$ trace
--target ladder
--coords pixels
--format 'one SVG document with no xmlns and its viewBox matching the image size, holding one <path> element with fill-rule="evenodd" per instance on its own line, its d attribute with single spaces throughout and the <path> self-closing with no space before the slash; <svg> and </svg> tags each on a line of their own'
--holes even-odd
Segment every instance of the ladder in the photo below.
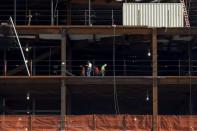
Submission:
<svg viewBox="0 0 197 131">
<path fill-rule="evenodd" d="M 184 0 L 180 0 L 181 3 L 183 8 L 183 13 L 185 22 L 185 26 L 189 28 L 190 26 L 189 18 L 187 10 L 185 4 Z"/>
</svg>

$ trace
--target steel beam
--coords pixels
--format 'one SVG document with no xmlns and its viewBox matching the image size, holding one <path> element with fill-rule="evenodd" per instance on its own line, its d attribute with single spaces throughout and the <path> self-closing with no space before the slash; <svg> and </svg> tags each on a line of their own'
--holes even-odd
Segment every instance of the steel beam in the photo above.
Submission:
<svg viewBox="0 0 197 131">
<path fill-rule="evenodd" d="M 153 131 L 157 131 L 158 129 L 158 119 L 157 121 L 158 113 L 158 88 L 157 77 L 158 73 L 157 66 L 157 29 L 153 29 L 152 38 L 152 73 L 153 79 L 152 83 L 153 89 L 153 121 L 152 125 Z"/>
<path fill-rule="evenodd" d="M 61 29 L 65 29 L 67 30 L 67 34 L 94 34 L 109 35 L 113 35 L 113 27 L 111 26 L 75 26 L 17 26 L 16 28 L 19 34 L 32 34 L 61 34 Z M 123 35 L 127 34 L 140 35 L 151 35 L 152 31 L 151 28 L 141 27 L 131 27 L 117 26 L 116 29 L 116 35 Z"/>
<path fill-rule="evenodd" d="M 67 34 L 96 34 L 109 35 L 113 35 L 113 27 L 108 25 L 98 26 L 77 26 L 69 25 L 67 26 L 16 26 L 16 28 L 20 35 L 21 34 L 61 34 L 61 30 L 62 28 L 67 30 Z M 151 35 L 152 33 L 152 29 L 147 27 L 136 27 L 128 26 L 130 27 L 121 26 L 117 26 L 116 29 L 117 35 L 126 35 L 124 34 L 131 35 Z M 157 34 L 160 35 L 190 35 L 197 35 L 197 28 L 193 28 L 195 27 L 191 28 L 171 28 L 167 29 L 163 28 L 157 28 Z"/>
</svg>

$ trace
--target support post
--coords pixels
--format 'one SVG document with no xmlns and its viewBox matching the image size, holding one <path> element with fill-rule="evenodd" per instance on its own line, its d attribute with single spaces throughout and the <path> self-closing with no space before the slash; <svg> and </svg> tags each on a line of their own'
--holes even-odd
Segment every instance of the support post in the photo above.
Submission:
<svg viewBox="0 0 197 131">
<path fill-rule="evenodd" d="M 50 77 L 51 73 L 51 54 L 52 50 L 51 52 L 51 47 L 49 47 L 49 58 L 48 65 L 49 63 L 48 68 L 48 74 Z"/>
<path fill-rule="evenodd" d="M 8 61 L 4 60 L 4 76 L 7 76 L 7 62 Z"/>
<path fill-rule="evenodd" d="M 56 17 L 56 25 L 59 25 L 59 10 L 57 10 Z"/>
<path fill-rule="evenodd" d="M 178 63 L 178 68 L 179 76 L 181 76 L 181 60 L 179 60 Z"/>
<path fill-rule="evenodd" d="M 73 55 L 72 46 L 68 46 L 68 57 L 67 55 L 68 63 L 67 68 L 70 73 L 74 73 L 72 71 L 72 61 L 73 63 L 72 58 Z M 68 42 L 69 42 L 69 41 L 68 40 Z"/>
<path fill-rule="evenodd" d="M 5 98 L 3 98 L 2 107 L 3 105 L 3 115 L 5 115 L 6 102 Z"/>
<path fill-rule="evenodd" d="M 30 114 L 28 117 L 29 124 L 28 122 L 29 127 L 28 125 L 28 131 L 32 131 L 32 116 Z"/>
<path fill-rule="evenodd" d="M 66 107 L 66 88 L 65 79 L 62 79 L 61 82 L 61 118 L 60 129 L 61 131 L 65 131 L 65 123 Z M 67 39 L 66 37 L 66 33 L 65 29 L 62 29 L 61 44 L 61 76 L 66 76 L 66 43 Z"/>
<path fill-rule="evenodd" d="M 4 48 L 4 76 L 7 76 L 7 59 L 6 61 L 7 57 L 6 52 L 6 48 Z"/>
<path fill-rule="evenodd" d="M 36 113 L 36 101 L 37 100 L 33 99 L 32 112 L 33 117 Z"/>
<path fill-rule="evenodd" d="M 3 108 L 3 112 L 2 117 L 3 115 L 2 122 L 2 127 L 6 126 L 5 125 L 5 115 L 6 111 L 5 113 L 6 104 L 6 100 L 7 99 L 3 98 L 3 103 L 2 104 Z"/>
<path fill-rule="evenodd" d="M 33 71 L 33 60 L 30 60 L 30 73 L 31 77 L 33 73 L 32 69 Z"/>
<path fill-rule="evenodd" d="M 114 12 L 112 8 L 112 25 L 116 24 L 114 22 Z"/>
<path fill-rule="evenodd" d="M 84 20 L 85 20 L 84 24 L 87 25 L 87 11 L 85 9 L 84 14 Z"/>
<path fill-rule="evenodd" d="M 33 69 L 32 70 L 33 74 L 31 75 L 35 76 L 36 74 L 36 61 L 35 63 L 36 59 L 36 48 L 33 48 L 33 54 L 32 67 Z"/>
<path fill-rule="evenodd" d="M 89 26 L 91 26 L 92 25 L 91 20 L 91 0 L 89 0 L 89 17 L 88 22 L 89 20 Z"/>
<path fill-rule="evenodd" d="M 14 23 L 16 26 L 16 0 L 14 0 Z"/>
<path fill-rule="evenodd" d="M 71 25 L 71 4 L 70 0 L 68 0 L 67 3 L 67 16 L 66 17 L 67 21 L 67 25 Z"/>
<path fill-rule="evenodd" d="M 54 25 L 54 5 L 53 0 L 51 0 L 51 25 Z"/>
<path fill-rule="evenodd" d="M 152 125 L 153 131 L 157 131 L 158 129 L 158 119 L 157 121 L 158 113 L 158 86 L 157 77 L 158 73 L 157 66 L 157 31 L 154 27 L 152 35 L 152 70 L 153 82 L 152 80 L 153 84 L 152 82 L 153 90 L 153 120 Z"/>
<path fill-rule="evenodd" d="M 124 72 L 123 70 L 124 73 L 123 74 L 125 77 L 127 75 L 126 72 L 126 60 L 122 61 L 124 62 L 123 68 Z"/>
</svg>

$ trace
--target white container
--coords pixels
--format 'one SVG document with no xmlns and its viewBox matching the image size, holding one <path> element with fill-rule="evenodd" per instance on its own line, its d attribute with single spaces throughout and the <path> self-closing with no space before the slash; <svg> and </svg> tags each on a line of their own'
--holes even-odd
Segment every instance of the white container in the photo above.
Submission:
<svg viewBox="0 0 197 131">
<path fill-rule="evenodd" d="M 139 26 L 158 27 L 184 27 L 184 20 L 183 9 L 181 3 L 124 3 L 123 6 L 123 25 L 126 26 Z"/>
</svg>

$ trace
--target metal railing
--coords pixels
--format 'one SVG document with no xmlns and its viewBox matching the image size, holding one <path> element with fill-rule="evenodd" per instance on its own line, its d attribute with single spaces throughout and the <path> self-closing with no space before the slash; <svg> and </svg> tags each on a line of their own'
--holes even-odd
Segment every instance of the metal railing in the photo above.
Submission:
<svg viewBox="0 0 197 131">
<path fill-rule="evenodd" d="M 42 10 L 17 10 L 16 13 L 16 17 L 12 17 L 15 18 L 16 18 L 15 21 L 17 25 L 89 25 L 89 18 L 90 16 L 90 23 L 93 25 L 110 25 L 114 24 L 118 25 L 122 25 L 122 10 L 113 9 L 105 10 L 91 10 L 91 15 L 89 16 L 89 11 L 87 10 L 69 10 L 71 11 L 63 10 L 59 10 L 55 11 L 53 16 L 52 17 L 51 10 L 44 10 L 40 9 Z M 1 17 L 0 18 L 1 21 L 5 21 L 9 19 L 10 16 L 13 16 L 13 10 L 0 10 Z"/>
<path fill-rule="evenodd" d="M 152 74 L 152 64 L 151 60 L 116 60 L 114 65 L 112 60 L 90 60 L 93 66 L 92 67 L 91 76 L 101 76 L 101 67 L 103 64 L 107 64 L 107 66 L 105 72 L 105 76 L 114 76 L 112 75 L 121 76 L 151 76 Z M 197 64 L 197 60 L 190 60 L 192 61 L 184 60 L 158 60 L 158 75 L 161 76 L 187 76 L 191 75 L 193 76 L 197 75 L 197 70 L 196 72 Z M 42 60 L 38 61 L 34 60 L 28 60 L 28 66 L 30 70 L 31 75 L 34 76 L 44 75 L 45 76 L 52 76 L 61 75 L 61 67 L 63 63 L 59 60 Z M 14 60 L 6 60 L 2 61 L 1 59 L 0 64 L 0 72 L 1 76 L 16 76 L 20 75 L 24 76 L 27 75 L 25 68 L 24 61 Z M 70 61 L 66 61 L 66 72 L 68 76 L 86 76 L 87 62 L 89 60 L 72 60 Z M 114 69 L 115 66 L 115 75 L 113 70 Z M 97 68 L 99 70 L 96 70 L 96 66 Z"/>
</svg>

